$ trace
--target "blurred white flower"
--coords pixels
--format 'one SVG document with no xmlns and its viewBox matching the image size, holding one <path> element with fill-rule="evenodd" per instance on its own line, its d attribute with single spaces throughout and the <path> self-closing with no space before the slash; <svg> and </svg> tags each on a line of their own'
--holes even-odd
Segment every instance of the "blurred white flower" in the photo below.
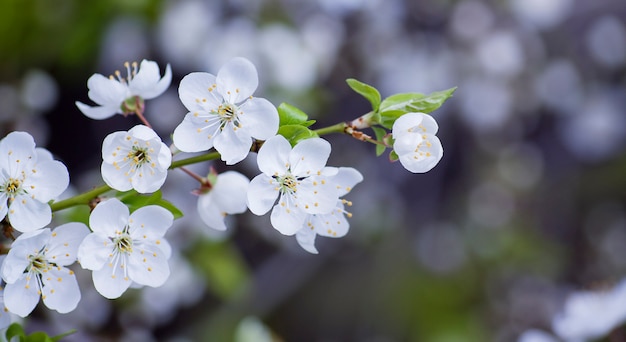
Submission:
<svg viewBox="0 0 626 342">
<path fill-rule="evenodd" d="M 228 214 L 238 214 L 247 211 L 246 199 L 246 195 L 250 181 L 243 175 L 235 171 L 228 171 L 217 175 L 216 181 L 208 192 L 200 195 L 197 204 L 197 209 L 200 217 L 205 224 L 214 229 L 221 230 L 226 230 L 224 219 Z"/>
<path fill-rule="evenodd" d="M 78 246 L 90 230 L 82 223 L 72 222 L 58 226 L 53 232 L 48 228 L 22 234 L 13 243 L 9 252 L 2 265 L 2 277 L 7 284 L 4 292 L 5 306 L 12 312 L 22 317 L 29 315 L 42 297 L 45 306 L 61 313 L 66 313 L 75 309 L 81 297 L 77 281 L 73 271 L 65 267 L 75 262 Z"/>
<path fill-rule="evenodd" d="M 553 330 L 560 338 L 568 342 L 584 341 L 593 340 L 607 335 L 614 329 L 626 321 L 626 280 L 623 280 L 613 288 L 606 291 L 581 291 L 571 294 L 566 301 L 562 312 L 555 316 L 552 323 Z"/>
<path fill-rule="evenodd" d="M 170 85 L 172 75 L 170 65 L 167 65 L 164 76 L 161 79 L 159 68 L 156 62 L 143 60 L 139 66 L 134 62 L 131 64 L 127 62 L 125 66 L 127 70 L 127 77 L 123 78 L 120 72 L 116 71 L 116 78 L 112 76 L 108 78 L 100 74 L 94 74 L 89 78 L 87 83 L 89 90 L 89 98 L 100 106 L 89 106 L 77 100 L 76 105 L 87 117 L 98 120 L 106 119 L 116 114 L 128 114 L 134 112 L 136 106 L 143 107 L 143 100 L 151 99 L 156 97 L 163 93 Z"/>
<path fill-rule="evenodd" d="M 423 173 L 432 169 L 439 161 L 443 155 L 443 149 L 440 141 L 435 135 L 438 130 L 438 126 L 435 120 L 429 115 L 422 113 L 407 113 L 396 120 L 392 128 L 392 133 L 394 140 L 393 147 L 399 158 L 401 164 L 409 171 L 415 173 Z"/>
<path fill-rule="evenodd" d="M 106 184 L 119 191 L 127 191 L 133 189 L 140 193 L 149 193 L 157 191 L 165 181 L 172 157 L 170 149 L 163 143 L 158 135 L 151 129 L 143 125 L 138 125 L 127 131 L 122 131 L 111 133 L 104 139 L 102 149 L 103 162 L 101 167 L 102 177 Z"/>
<path fill-rule="evenodd" d="M 327 214 L 334 210 L 339 196 L 338 189 L 328 179 L 338 171 L 334 168 L 324 168 L 332 148 L 328 142 L 320 138 L 312 138 L 301 141 L 292 149 L 289 143 L 284 137 L 277 135 L 267 140 L 259 150 L 257 160 L 258 166 L 262 173 L 252 179 L 248 189 L 247 198 L 248 206 L 251 212 L 257 215 L 263 215 L 272 209 L 271 218 L 272 226 L 284 235 L 292 235 L 301 229 L 308 214 Z M 278 204 L 274 205 L 278 196 Z"/>
<path fill-rule="evenodd" d="M 586 35 L 585 43 L 591 57 L 599 64 L 608 68 L 617 68 L 626 64 L 626 29 L 621 19 L 612 15 L 602 17 L 594 21 Z"/>
<path fill-rule="evenodd" d="M 171 246 L 162 238 L 173 222 L 173 215 L 167 210 L 159 206 L 151 205 L 140 208 L 130 214 L 128 208 L 115 197 L 97 205 L 92 212 L 89 219 L 89 223 L 93 232 L 86 237 L 81 244 L 78 251 L 78 259 L 82 267 L 93 271 L 92 276 L 95 288 L 102 295 L 107 298 L 112 299 L 120 297 L 133 283 L 155 287 L 162 285 L 170 275 L 168 260 L 171 254 Z"/>
<path fill-rule="evenodd" d="M 518 338 L 517 342 L 558 342 L 558 340 L 549 334 L 539 330 L 533 329 L 532 329 L 525 332 Z"/>
<path fill-rule="evenodd" d="M 48 202 L 61 194 L 69 185 L 69 175 L 66 167 L 61 162 L 54 160 L 49 152 L 42 148 L 36 148 L 32 136 L 25 132 L 12 132 L 0 141 L 0 218 L 7 216 L 12 226 L 19 231 L 26 232 L 41 228 L 51 222 L 51 210 Z"/>
<path fill-rule="evenodd" d="M 231 60 L 222 67 L 216 76 L 209 73 L 197 72 L 189 74 L 182 79 L 179 89 L 179 95 L 182 102 L 189 111 L 182 122 L 174 131 L 173 140 L 177 148 L 185 152 L 197 152 L 207 150 L 213 147 L 221 154 L 221 159 L 230 165 L 234 164 L 242 160 L 248 155 L 253 139 L 265 140 L 275 135 L 278 129 L 279 117 L 276 109 L 267 99 L 251 97 L 258 85 L 258 78 L 256 69 L 252 63 L 244 58 L 239 57 Z"/>
</svg>

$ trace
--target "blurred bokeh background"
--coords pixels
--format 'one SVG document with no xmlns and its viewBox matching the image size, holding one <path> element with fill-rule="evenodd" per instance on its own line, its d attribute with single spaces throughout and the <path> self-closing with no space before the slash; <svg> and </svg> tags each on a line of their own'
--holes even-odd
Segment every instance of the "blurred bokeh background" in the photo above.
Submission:
<svg viewBox="0 0 626 342">
<path fill-rule="evenodd" d="M 0 125 L 2 136 L 13 130 L 26 130 L 68 166 L 75 192 L 99 185 L 100 143 L 107 134 L 132 127 L 137 121 L 119 115 L 106 121 L 90 121 L 74 105 L 76 99 L 88 103 L 86 80 L 94 73 L 111 74 L 126 61 L 157 60 L 162 68 L 169 62 L 174 73 L 173 85 L 163 96 L 147 102 L 146 116 L 165 140 L 186 113 L 176 94 L 179 80 L 190 71 L 216 72 L 231 56 L 247 56 L 259 69 L 260 87 L 256 94 L 276 103 L 288 102 L 304 109 L 319 127 L 355 118 L 369 110 L 367 102 L 344 84 L 349 76 L 376 86 L 384 97 L 399 92 L 430 92 L 458 86 L 455 96 L 434 114 L 445 153 L 439 165 L 427 174 L 416 175 L 374 154 L 374 148 L 345 136 L 327 136 L 334 146 L 329 165 L 356 167 L 366 178 L 347 198 L 354 202 L 350 233 L 343 239 L 317 238 L 320 255 L 309 255 L 290 237 L 282 236 L 269 225 L 269 218 L 247 214 L 234 217 L 226 234 L 213 233 L 197 218 L 193 180 L 181 173 L 171 172 L 163 195 L 186 212 L 167 235 L 177 251 L 172 260 L 172 277 L 164 287 L 128 291 L 121 300 L 107 301 L 90 288 L 90 273 L 77 270 L 84 299 L 75 312 L 63 316 L 39 309 L 26 322 L 27 329 L 59 333 L 75 327 L 79 331 L 67 340 L 86 341 L 324 341 L 423 341 L 432 342 L 513 341 L 530 327 L 550 331 L 550 321 L 571 290 L 609 287 L 626 275 L 626 3 L 622 0 L 257 0 L 253 1 L 149 0 L 1 0 L 0 5 Z M 251 178 L 258 173 L 253 156 L 237 168 Z M 209 165 L 196 165 L 195 171 L 206 174 Z"/>
</svg>

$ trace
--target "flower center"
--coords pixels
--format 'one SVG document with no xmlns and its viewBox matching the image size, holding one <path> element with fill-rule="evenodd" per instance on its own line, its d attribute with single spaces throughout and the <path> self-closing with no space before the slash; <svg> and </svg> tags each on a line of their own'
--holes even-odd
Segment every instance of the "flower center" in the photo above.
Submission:
<svg viewBox="0 0 626 342">
<path fill-rule="evenodd" d="M 31 255 L 29 256 L 30 264 L 26 271 L 29 272 L 34 272 L 40 274 L 44 272 L 47 272 L 51 267 L 50 265 L 45 258 L 40 254 L 36 254 L 38 255 Z"/>
<path fill-rule="evenodd" d="M 0 185 L 0 191 L 3 192 L 7 193 L 8 197 L 11 199 L 16 198 L 14 197 L 18 195 L 27 192 L 22 189 L 22 181 L 18 179 L 10 177 L 1 187 Z"/>
<path fill-rule="evenodd" d="M 149 156 L 147 148 L 137 147 L 139 146 L 133 146 L 131 150 L 128 153 L 127 157 L 131 160 L 132 160 L 133 165 L 138 166 L 140 166 L 145 163 L 150 161 L 150 156 Z"/>
<path fill-rule="evenodd" d="M 116 250 L 119 252 L 128 254 L 132 253 L 132 250 L 133 242 L 131 238 L 128 234 L 123 234 L 114 240 Z"/>
<path fill-rule="evenodd" d="M 232 122 L 236 130 L 240 125 L 237 115 L 238 108 L 233 104 L 225 102 L 219 106 L 217 110 L 217 114 L 220 119 L 220 130 L 223 130 L 227 123 Z"/>
<path fill-rule="evenodd" d="M 277 177 L 277 179 L 280 185 L 280 190 L 282 194 L 286 193 L 293 194 L 297 192 L 298 179 L 294 176 L 290 174 L 281 177 Z"/>
</svg>

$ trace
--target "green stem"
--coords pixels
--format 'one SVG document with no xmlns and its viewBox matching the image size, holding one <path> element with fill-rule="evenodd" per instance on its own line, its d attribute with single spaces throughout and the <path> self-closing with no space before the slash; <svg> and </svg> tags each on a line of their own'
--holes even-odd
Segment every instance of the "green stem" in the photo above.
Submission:
<svg viewBox="0 0 626 342">
<path fill-rule="evenodd" d="M 69 208 L 74 206 L 81 205 L 88 205 L 91 200 L 104 193 L 112 189 L 107 185 L 103 185 L 89 191 L 73 197 L 67 199 L 52 203 L 50 206 L 52 211 L 53 212 Z"/>
<path fill-rule="evenodd" d="M 344 122 L 342 122 L 331 126 L 325 127 L 319 129 L 313 130 L 313 131 L 319 135 L 324 135 L 334 133 L 346 133 L 346 128 L 348 128 L 348 125 Z"/>
<path fill-rule="evenodd" d="M 188 165 L 197 163 L 205 161 L 218 159 L 221 155 L 217 152 L 212 152 L 210 153 L 209 153 L 192 157 L 175 161 L 170 165 L 169 169 L 174 169 Z"/>
</svg>

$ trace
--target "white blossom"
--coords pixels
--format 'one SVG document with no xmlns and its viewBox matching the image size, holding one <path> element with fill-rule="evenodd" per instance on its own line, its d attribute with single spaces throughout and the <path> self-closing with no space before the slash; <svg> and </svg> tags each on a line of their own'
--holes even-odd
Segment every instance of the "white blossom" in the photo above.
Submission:
<svg viewBox="0 0 626 342">
<path fill-rule="evenodd" d="M 149 193 L 157 191 L 163 184 L 167 176 L 167 171 L 171 163 L 172 156 L 169 148 L 152 129 L 142 125 L 138 125 L 127 131 L 120 131 L 109 134 L 104 140 L 102 148 L 103 162 L 101 168 L 102 176 L 106 184 L 119 191 L 127 191 L 133 189 L 140 193 Z"/>
<path fill-rule="evenodd" d="M 336 203 L 335 207 L 330 213 L 324 214 L 311 214 L 307 215 L 303 226 L 296 234 L 297 241 L 302 248 L 311 253 L 317 254 L 318 252 L 315 246 L 315 239 L 317 235 L 328 237 L 337 238 L 345 236 L 349 229 L 349 224 L 345 216 L 352 217 L 351 213 L 346 212 L 345 206 L 351 206 L 352 202 L 340 198 Z M 338 196 L 341 197 L 349 193 L 354 186 L 363 180 L 361 173 L 354 168 L 346 167 L 337 168 L 336 175 L 329 177 L 329 181 L 337 188 Z"/>
<path fill-rule="evenodd" d="M 133 111 L 130 107 L 139 105 L 143 108 L 143 100 L 152 99 L 162 94 L 170 86 L 172 74 L 169 63 L 165 69 L 165 74 L 161 79 L 159 67 L 155 61 L 143 60 L 139 67 L 136 62 L 130 63 L 125 63 L 127 74 L 126 78 L 122 77 L 120 72 L 116 71 L 115 76 L 106 77 L 100 74 L 94 74 L 89 78 L 87 83 L 89 90 L 89 98 L 99 105 L 92 107 L 76 100 L 77 107 L 88 117 L 92 119 L 100 120 L 108 118 L 116 114 L 127 114 Z"/>
<path fill-rule="evenodd" d="M 292 149 L 289 143 L 284 137 L 277 135 L 267 140 L 260 149 L 258 153 L 257 161 L 261 174 L 252 179 L 248 189 L 247 201 L 250 211 L 257 215 L 262 215 L 272 209 L 271 218 L 271 225 L 284 235 L 292 235 L 302 228 L 308 214 L 327 214 L 334 210 L 339 196 L 338 189 L 328 179 L 337 173 L 337 168 L 324 168 L 332 147 L 328 142 L 320 138 L 312 138 L 301 141 Z M 274 205 L 278 196 L 278 203 Z"/>
<path fill-rule="evenodd" d="M 435 135 L 438 130 L 438 126 L 435 120 L 429 115 L 422 113 L 407 113 L 396 120 L 393 125 L 392 129 L 392 133 L 394 141 L 393 147 L 403 167 L 414 173 L 423 173 L 432 169 L 439 161 L 443 155 L 443 149 L 440 141 Z"/>
<path fill-rule="evenodd" d="M 76 261 L 76 255 L 79 244 L 88 233 L 88 228 L 82 223 L 73 222 L 61 225 L 52 231 L 46 228 L 22 234 L 14 241 L 9 252 L 2 265 L 2 277 L 6 283 L 4 294 L 5 305 L 8 310 L 22 317 L 29 315 L 42 297 L 45 306 L 61 313 L 67 313 L 75 309 L 81 297 L 77 281 L 73 271 L 66 267 Z"/>
<path fill-rule="evenodd" d="M 2 285 L 0 288 L 0 330 L 7 328 L 11 323 L 11 315 L 9 311 L 6 307 L 4 303 L 4 282 L 0 282 Z M 0 258 L 0 266 L 4 260 L 6 256 L 7 255 L 1 255 Z"/>
<path fill-rule="evenodd" d="M 53 160 L 52 156 L 46 149 L 36 148 L 32 136 L 25 132 L 12 132 L 0 141 L 0 218 L 7 217 L 13 227 L 19 231 L 24 232 L 31 231 L 42 228 L 51 221 L 51 210 L 48 202 L 61 194 L 69 186 L 69 175 L 67 169 L 61 162 Z"/>
<path fill-rule="evenodd" d="M 244 175 L 234 171 L 228 171 L 218 175 L 216 181 L 208 192 L 199 196 L 197 207 L 200 217 L 206 225 L 214 229 L 221 230 L 226 230 L 224 219 L 226 215 L 243 213 L 247 210 L 246 197 L 248 186 L 250 182 Z"/>
<path fill-rule="evenodd" d="M 251 97 L 258 85 L 258 77 L 256 69 L 252 63 L 244 58 L 238 57 L 229 61 L 218 71 L 217 76 L 208 73 L 198 72 L 192 73 L 184 77 L 180 84 L 179 91 L 179 96 L 182 102 L 189 111 L 182 122 L 175 130 L 173 136 L 173 141 L 177 148 L 185 152 L 197 152 L 207 150 L 213 147 L 221 154 L 221 159 L 230 165 L 234 164 L 244 159 L 248 155 L 253 139 L 265 140 L 275 135 L 278 129 L 279 119 L 276 108 L 266 99 Z"/>
<path fill-rule="evenodd" d="M 626 280 L 623 280 L 615 287 L 606 291 L 581 291 L 573 293 L 567 298 L 562 312 L 555 316 L 552 322 L 552 326 L 555 333 L 562 339 L 569 342 L 594 340 L 607 335 L 615 328 L 626 322 Z"/>
<path fill-rule="evenodd" d="M 78 259 L 82 267 L 93 271 L 92 277 L 96 290 L 105 297 L 111 299 L 119 297 L 133 284 L 155 287 L 161 286 L 167 279 L 170 273 L 168 262 L 172 249 L 163 237 L 167 230 L 173 224 L 173 215 L 167 210 L 157 205 L 149 205 L 138 209 L 131 214 L 126 206 L 119 199 L 112 198 L 97 205 L 92 212 L 89 219 L 89 223 L 93 232 L 84 239 L 78 250 Z"/>
</svg>

